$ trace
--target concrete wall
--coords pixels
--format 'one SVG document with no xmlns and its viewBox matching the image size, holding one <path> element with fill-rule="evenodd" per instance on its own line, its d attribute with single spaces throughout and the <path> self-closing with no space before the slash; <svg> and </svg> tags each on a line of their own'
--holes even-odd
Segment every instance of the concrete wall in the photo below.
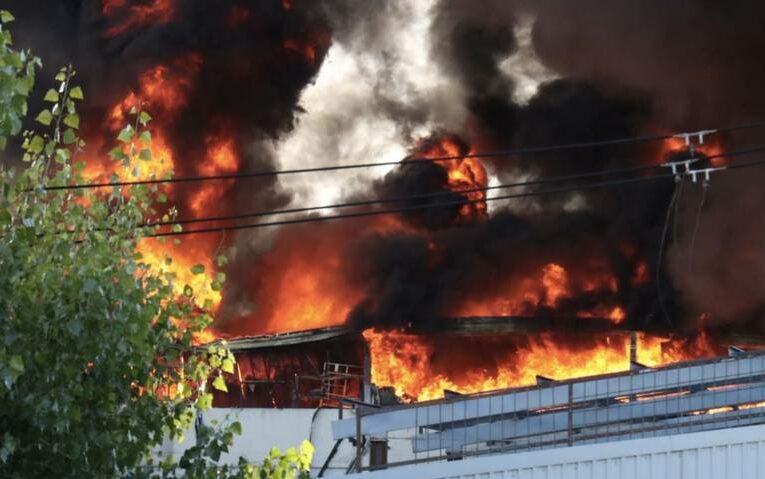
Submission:
<svg viewBox="0 0 765 479">
<path fill-rule="evenodd" d="M 621 479 L 754 479 L 765 478 L 765 425 L 731 428 L 713 431 L 572 447 L 522 453 L 486 456 L 456 461 L 398 467 L 387 470 L 363 473 L 354 477 L 366 479 Z"/>
<path fill-rule="evenodd" d="M 202 420 L 209 425 L 214 419 L 220 423 L 227 421 L 239 421 L 242 426 L 242 435 L 236 438 L 230 452 L 222 456 L 221 463 L 236 464 L 240 456 L 254 463 L 260 463 L 272 447 L 278 447 L 283 451 L 290 447 L 298 447 L 303 440 L 310 440 L 316 449 L 312 466 L 312 477 L 316 477 L 335 443 L 332 437 L 331 422 L 338 419 L 338 409 L 316 409 L 214 408 L 202 413 Z M 343 475 L 355 456 L 355 450 L 347 440 L 342 443 L 323 477 Z M 181 456 L 186 448 L 195 444 L 196 438 L 192 428 L 185 435 L 183 443 L 168 440 L 160 449 L 164 455 Z M 344 411 L 347 418 L 350 411 Z"/>
</svg>

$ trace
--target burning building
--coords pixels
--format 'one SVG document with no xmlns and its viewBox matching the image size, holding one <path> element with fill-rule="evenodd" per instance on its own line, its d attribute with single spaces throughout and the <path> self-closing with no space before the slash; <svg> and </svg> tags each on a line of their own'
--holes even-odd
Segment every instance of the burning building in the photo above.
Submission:
<svg viewBox="0 0 765 479">
<path fill-rule="evenodd" d="M 651 366 L 717 355 L 743 336 L 762 334 L 765 226 L 752 217 L 765 202 L 760 169 L 717 172 L 708 184 L 652 180 L 649 168 L 690 154 L 678 138 L 545 150 L 526 147 L 587 143 L 715 129 L 696 150 L 714 166 L 734 165 L 738 159 L 718 156 L 759 146 L 759 129 L 724 129 L 761 119 L 765 108 L 761 2 L 744 1 L 732 6 L 700 1 L 676 5 L 657 0 L 639 2 L 488 1 L 480 8 L 464 0 L 357 2 L 342 0 L 201 1 L 197 0 L 66 0 L 41 9 L 29 2 L 7 0 L 5 7 L 17 14 L 17 44 L 31 47 L 51 65 L 74 62 L 88 94 L 83 120 L 87 181 L 105 180 L 115 173 L 128 180 L 167 175 L 223 178 L 165 184 L 159 188 L 188 230 L 179 243 L 148 240 L 139 247 L 145 258 L 159 263 L 169 253 L 181 287 L 197 281 L 188 269 L 202 263 L 209 280 L 225 274 L 225 287 L 204 297 L 216 307 L 216 325 L 201 342 L 227 338 L 240 363 L 216 405 L 263 407 L 317 406 L 371 398 L 370 382 L 395 402 L 411 402 L 532 384 L 540 377 L 558 380 L 630 369 L 630 332 L 636 332 L 636 362 Z M 139 103 L 154 116 L 152 161 L 117 171 L 107 155 L 128 111 Z M 270 227 L 247 227 L 270 217 L 291 220 L 310 218 L 312 222 Z M 499 186 L 513 183 L 515 197 L 494 198 Z M 289 174 L 289 171 L 339 165 L 339 170 Z M 340 204 L 345 206 L 295 213 L 291 209 Z M 220 252 L 230 257 L 227 267 L 213 261 Z M 339 213 L 353 218 L 317 221 Z M 551 194 L 544 182 L 557 179 Z"/>
</svg>

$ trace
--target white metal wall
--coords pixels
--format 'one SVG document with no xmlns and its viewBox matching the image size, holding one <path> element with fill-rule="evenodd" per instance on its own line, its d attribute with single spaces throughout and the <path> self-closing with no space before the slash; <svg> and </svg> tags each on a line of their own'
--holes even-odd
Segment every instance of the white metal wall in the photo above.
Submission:
<svg viewBox="0 0 765 479">
<path fill-rule="evenodd" d="M 456 461 L 397 467 L 386 470 L 363 473 L 355 477 L 367 479 L 622 479 L 765 479 L 765 425 L 760 425 L 687 434 L 545 450 L 541 451 L 480 457 Z"/>
</svg>

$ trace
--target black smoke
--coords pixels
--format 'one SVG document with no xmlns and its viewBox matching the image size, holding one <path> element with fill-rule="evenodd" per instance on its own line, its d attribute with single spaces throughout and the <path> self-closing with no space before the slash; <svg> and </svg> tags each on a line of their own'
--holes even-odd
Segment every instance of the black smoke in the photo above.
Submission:
<svg viewBox="0 0 765 479">
<path fill-rule="evenodd" d="M 765 67 L 759 58 L 765 39 L 759 20 L 765 12 L 761 2 L 740 2 L 731 8 L 716 2 L 618 2 L 598 1 L 488 2 L 480 8 L 465 0 L 443 0 L 435 7 L 431 50 L 442 72 L 462 88 L 467 116 L 460 133 L 468 144 L 488 149 L 586 142 L 729 125 L 762 119 L 765 114 Z M 756 285 L 765 273 L 757 246 L 765 231 L 753 215 L 765 205 L 765 195 L 754 184 L 762 180 L 762 172 L 754 169 L 750 180 L 745 172 L 715 175 L 705 191 L 699 184 L 685 184 L 670 212 L 670 201 L 677 188 L 672 181 L 607 187 L 565 195 L 552 195 L 496 207 L 489 221 L 445 229 L 441 223 L 421 235 L 379 235 L 359 243 L 349 262 L 359 266 L 359 280 L 368 281 L 369 300 L 358 306 L 350 318 L 357 324 L 395 327 L 449 316 L 463 298 L 487 299 L 503 295 L 502 286 L 534 275 L 547 263 L 561 264 L 571 271 L 583 271 L 605 258 L 618 279 L 619 293 L 589 290 L 559 303 L 552 312 L 540 304 L 528 304 L 527 315 L 571 314 L 595 304 L 625 304 L 629 323 L 636 327 L 695 327 L 704 315 L 703 326 L 735 321 L 743 327 L 754 327 L 765 308 L 765 300 Z M 500 158 L 486 161 L 501 181 L 521 177 L 551 177 L 665 161 L 661 145 L 649 143 Z M 527 103 L 515 100 L 513 76 L 499 67 L 501 61 L 517 53 L 517 30 L 520 18 L 533 19 L 532 45 L 541 62 L 558 78 L 543 84 Z M 729 151 L 758 145 L 757 134 L 719 134 L 715 142 Z M 386 177 L 386 190 L 411 190 L 411 167 L 406 165 Z M 648 283 L 635 284 L 635 273 L 641 263 L 647 264 Z"/>
<path fill-rule="evenodd" d="M 765 118 L 763 2 L 660 1 L 556 0 L 440 0 L 432 9 L 431 44 L 411 48 L 428 48 L 433 67 L 455 87 L 452 95 L 413 95 L 410 103 L 381 93 L 371 104 L 399 123 L 407 135 L 449 110 L 448 128 L 475 151 L 584 142 L 736 124 Z M 761 251 L 765 230 L 757 216 L 765 203 L 760 169 L 715 175 L 707 189 L 688 183 L 677 197 L 675 218 L 666 219 L 676 185 L 671 181 L 616 186 L 491 204 L 491 217 L 470 222 L 455 222 L 459 208 L 431 209 L 404 215 L 411 232 L 391 234 L 342 232 L 349 238 L 342 267 L 349 279 L 366 293 L 349 317 L 353 325 L 393 327 L 449 316 L 466 298 L 478 301 L 503 296 L 505 285 L 522 282 L 553 262 L 569 270 L 576 295 L 551 307 L 546 303 L 527 304 L 520 313 L 535 315 L 569 315 L 598 304 L 624 304 L 629 322 L 637 327 L 696 324 L 700 314 L 709 313 L 711 320 L 756 325 L 765 308 L 761 285 L 765 272 Z M 106 19 L 97 0 L 72 0 L 38 3 L 9 0 L 3 6 L 17 14 L 17 43 L 32 47 L 48 61 L 50 77 L 58 64 L 74 62 L 89 93 L 84 130 L 99 128 L 114 100 L 134 88 L 140 73 L 157 64 L 170 65 L 187 54 L 196 54 L 203 60 L 170 133 L 180 175 L 195 174 L 204 158 L 204 136 L 231 133 L 243 158 L 241 171 L 276 169 L 270 142 L 291 132 L 300 113 L 299 95 L 318 73 L 332 40 L 381 57 L 381 85 L 393 82 L 382 40 L 398 33 L 391 18 L 408 15 L 404 0 L 382 2 L 267 0 L 257 2 L 178 0 L 172 21 L 141 26 L 116 35 L 105 34 L 128 15 L 126 10 Z M 663 162 L 661 145 L 648 143 L 486 159 L 484 164 L 502 182 Z M 253 266 L 266 262 L 270 246 L 247 233 L 223 240 L 236 248 L 221 316 L 249 300 L 253 283 L 266 290 Z M 408 161 L 364 191 L 363 198 L 391 198 L 413 194 L 448 193 L 446 172 L 436 165 Z M 207 209 L 213 213 L 270 209 L 288 204 L 291 195 L 271 178 L 228 185 L 221 201 Z M 520 25 L 531 21 L 532 51 L 552 76 L 529 100 L 518 100 L 518 79 L 502 63 L 521 54 Z M 716 140 L 728 151 L 762 144 L 757 130 L 717 136 Z M 582 278 L 605 267 L 617 277 L 618 294 L 602 287 L 584 288 Z M 650 281 L 635 283 L 635 272 L 645 262 Z M 176 189 L 174 201 L 187 211 L 185 188 Z M 422 205 L 437 201 L 429 199 L 389 204 L 383 207 Z M 457 124 L 449 101 L 466 113 Z M 305 44 L 315 47 L 312 61 L 300 50 Z M 316 235 L 332 230 L 319 226 L 301 231 Z M 249 14 L 231 23 L 243 8 Z M 505 191 L 532 191 L 539 187 Z"/>
</svg>

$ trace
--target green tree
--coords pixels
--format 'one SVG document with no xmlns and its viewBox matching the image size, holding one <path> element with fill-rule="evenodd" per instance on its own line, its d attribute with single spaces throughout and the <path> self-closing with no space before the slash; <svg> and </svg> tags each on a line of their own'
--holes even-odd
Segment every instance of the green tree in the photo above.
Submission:
<svg viewBox="0 0 765 479">
<path fill-rule="evenodd" d="M 35 68 L 41 65 L 40 60 L 31 55 L 28 51 L 16 51 L 11 48 L 11 32 L 1 26 L 13 21 L 13 16 L 8 11 L 1 11 L 0 16 L 0 150 L 5 149 L 9 137 L 20 133 L 22 128 L 22 118 L 27 114 L 27 100 L 34 84 L 35 74 Z"/>
<path fill-rule="evenodd" d="M 39 59 L 14 49 L 7 24 L 14 19 L 8 12 L 0 11 L 0 146 L 5 147 L 9 137 L 21 134 L 21 161 L 0 163 L 0 478 L 57 477 L 117 477 L 284 478 L 307 477 L 312 451 L 310 444 L 283 454 L 275 450 L 259 467 L 242 460 L 235 466 L 217 465 L 222 453 L 227 452 L 241 426 L 236 422 L 220 428 L 200 427 L 196 443 L 179 458 L 158 459 L 151 451 L 167 437 L 181 438 L 193 423 L 196 410 L 210 407 L 212 397 L 207 386 L 225 388 L 221 374 L 234 371 L 234 358 L 224 344 L 195 349 L 191 338 L 211 323 L 210 305 L 197 300 L 213 284 L 196 291 L 189 285 L 181 285 L 182 295 L 176 295 L 178 278 L 167 268 L 148 265 L 136 251 L 136 243 L 157 230 L 142 225 L 158 214 L 153 205 L 164 196 L 158 186 L 116 187 L 105 191 L 56 189 L 74 183 L 81 183 L 84 164 L 79 159 L 85 146 L 77 133 L 80 123 L 76 104 L 85 98 L 71 66 L 57 72 L 58 87 L 45 93 L 46 108 L 35 117 L 37 131 L 20 132 Z M 121 130 L 111 157 L 131 169 L 151 158 L 150 116 L 139 108 L 132 111 L 133 121 Z M 194 266 L 193 274 L 202 274 L 205 268 Z"/>
</svg>

